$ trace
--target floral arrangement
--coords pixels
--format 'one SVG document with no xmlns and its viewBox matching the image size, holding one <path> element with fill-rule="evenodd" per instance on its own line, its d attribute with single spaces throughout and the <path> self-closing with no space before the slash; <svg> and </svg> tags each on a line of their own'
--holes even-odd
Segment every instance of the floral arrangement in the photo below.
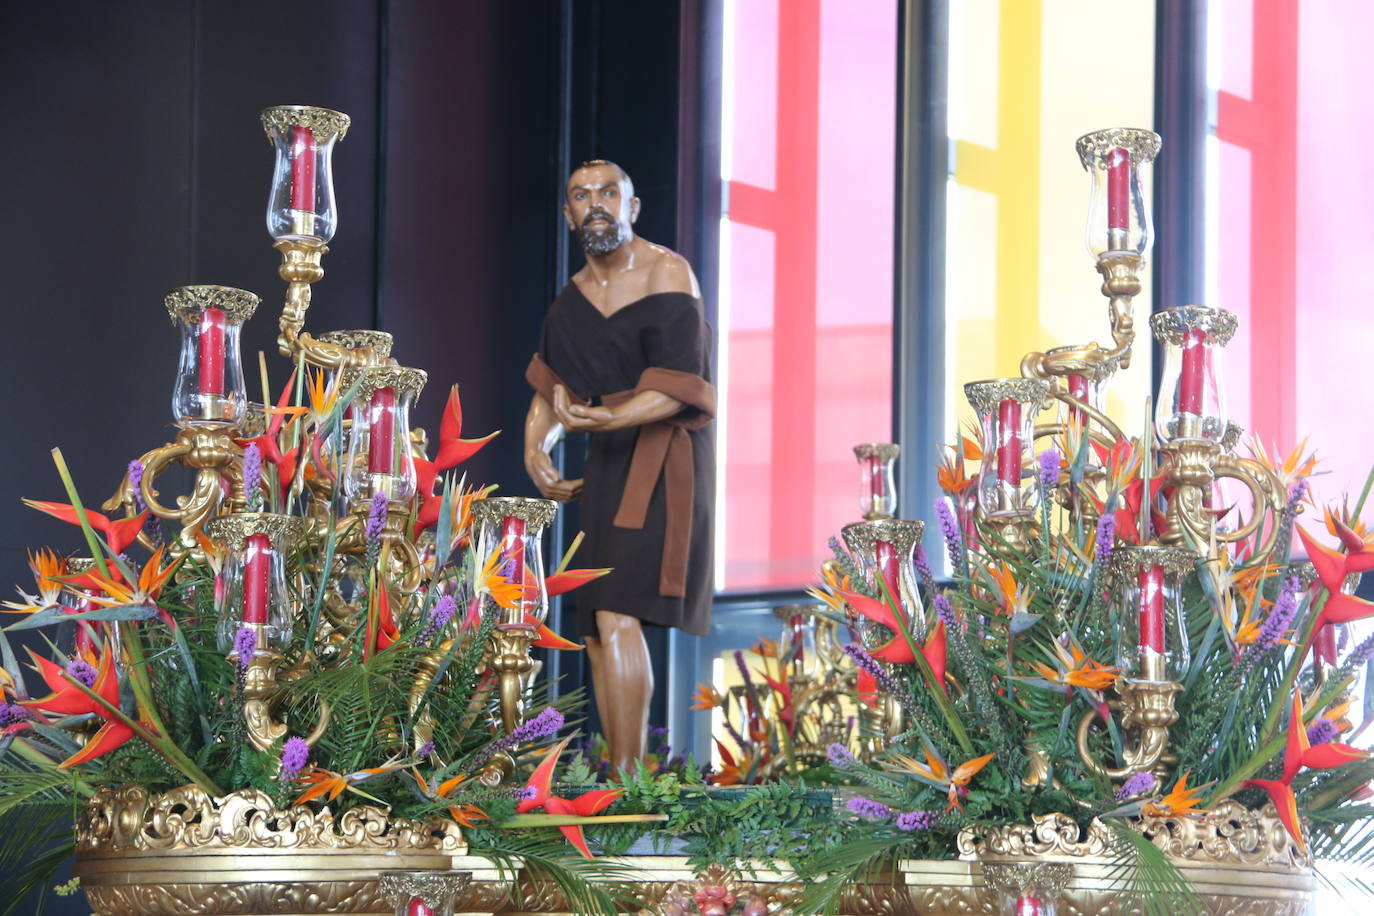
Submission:
<svg viewBox="0 0 1374 916">
<path fill-rule="evenodd" d="M 510 763 L 553 741 L 575 696 L 564 698 L 509 732 L 501 727 L 488 653 L 497 620 L 540 585 L 477 553 L 473 509 L 492 489 L 466 485 L 454 470 L 492 438 L 463 439 L 456 386 L 446 403 L 434 460 L 415 439 L 416 496 L 400 507 L 379 494 L 361 513 L 337 512 L 331 485 L 340 478 L 344 414 L 354 396 L 347 377 L 301 372 L 287 385 L 262 434 L 236 443 L 242 450 L 242 505 L 250 512 L 269 509 L 299 522 L 304 534 L 286 554 L 285 583 L 291 610 L 267 704 L 280 733 L 268 747 L 255 746 L 245 721 L 265 630 L 236 625 L 226 573 L 233 549 L 198 527 L 177 531 L 141 506 L 142 463 L 134 461 L 114 501 L 129 515 L 119 519 L 85 508 L 59 451 L 53 452 L 69 502 L 28 501 L 29 506 L 78 526 L 90 554 L 78 559 L 45 549 L 30 554 L 36 590 L 4 605 L 12 620 L 0 633 L 0 871 L 12 871 L 6 902 L 19 903 L 72 853 L 72 818 L 101 786 L 138 785 L 155 794 L 192 783 L 213 798 L 244 788 L 265 791 L 279 806 L 328 805 L 335 812 L 370 803 L 406 819 L 451 819 L 466 829 L 526 811 L 524 824 L 539 822 L 536 805 L 556 814 L 557 802 L 521 797 L 518 782 L 500 785 Z M 565 851 L 489 830 L 471 841 L 555 864 Z M 606 571 L 568 569 L 567 557 L 542 583 L 549 595 L 567 591 Z M 397 561 L 387 526 L 417 546 L 418 569 Z M 539 624 L 533 646 L 578 649 Z M 24 654 L 37 678 L 25 677 Z M 16 636 L 30 644 L 16 653 Z M 546 772 L 558 756 L 543 757 Z"/>
<path fill-rule="evenodd" d="M 1096 818 L 1113 829 L 1119 839 L 1121 887 L 1138 891 L 1149 913 L 1192 912 L 1189 885 L 1141 833 L 1145 818 L 1206 817 L 1208 811 L 1230 797 L 1255 810 L 1270 804 L 1297 847 L 1320 859 L 1369 864 L 1368 825 L 1374 760 L 1350 743 L 1369 722 L 1350 722 L 1351 690 L 1374 656 L 1374 637 L 1344 650 L 1312 648 L 1336 628 L 1374 615 L 1374 605 L 1352 594 L 1359 574 L 1374 567 L 1374 536 L 1358 521 L 1370 484 L 1353 507 L 1326 508 L 1317 527 L 1300 521 L 1313 506 L 1305 493 L 1317 462 L 1299 449 L 1282 460 L 1251 452 L 1288 490 L 1271 553 L 1258 553 L 1260 532 L 1231 545 L 1202 545 L 1180 571 L 1180 638 L 1188 651 L 1177 681 L 1176 720 L 1168 729 L 1172 757 L 1126 776 L 1126 725 L 1114 692 L 1130 668 L 1132 609 L 1119 607 L 1121 563 L 1128 548 L 1152 544 L 1171 493 L 1150 466 L 1140 439 L 1103 443 L 1075 437 L 1072 423 L 1033 468 L 1040 510 L 1028 549 L 1015 550 L 971 506 L 983 446 L 974 435 L 948 448 L 937 475 L 946 495 L 933 508 L 952 577 L 942 585 L 920 545 L 913 554 L 920 594 L 915 601 L 891 587 L 874 561 L 831 540 L 834 555 L 813 595 L 826 604 L 831 622 L 847 632 L 853 709 L 889 702 L 900 710 L 901 731 L 866 749 L 854 735 L 833 742 L 825 765 L 785 767 L 774 772 L 849 787 L 836 843 L 811 849 L 791 863 L 800 873 L 824 878 L 810 902 L 819 906 L 866 869 L 901 858 L 951 858 L 964 828 L 1029 823 L 1033 815 L 1066 814 L 1085 828 Z M 743 702 L 702 684 L 696 708 L 724 711 L 726 727 L 717 782 L 756 782 L 765 772 L 757 763 L 787 752 L 807 712 L 795 706 L 787 659 L 765 641 L 754 649 L 767 670 L 744 669 Z M 1312 566 L 1289 562 L 1290 546 L 1300 540 Z M 1092 764 L 1078 750 L 1082 730 Z"/>
</svg>

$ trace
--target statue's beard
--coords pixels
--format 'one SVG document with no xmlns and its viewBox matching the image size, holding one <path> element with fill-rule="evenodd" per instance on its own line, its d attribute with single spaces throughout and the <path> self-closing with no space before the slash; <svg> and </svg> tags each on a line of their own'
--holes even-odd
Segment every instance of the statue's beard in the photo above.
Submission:
<svg viewBox="0 0 1374 916">
<path fill-rule="evenodd" d="M 607 213 L 600 211 L 595 211 L 588 214 L 582 225 L 577 231 L 585 254 L 590 257 L 599 257 L 607 255 L 619 248 L 625 241 L 619 223 Z M 608 222 L 606 229 L 591 229 L 587 224 L 598 215 Z"/>
</svg>

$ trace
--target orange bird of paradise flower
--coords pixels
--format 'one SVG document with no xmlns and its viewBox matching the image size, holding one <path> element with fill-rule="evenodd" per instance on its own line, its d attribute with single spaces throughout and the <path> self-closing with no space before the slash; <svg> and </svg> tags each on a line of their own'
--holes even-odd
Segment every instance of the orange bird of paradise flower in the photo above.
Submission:
<svg viewBox="0 0 1374 916">
<path fill-rule="evenodd" d="M 1073 641 L 1067 650 L 1057 641 L 1052 644 L 1060 666 L 1058 670 L 1040 662 L 1035 662 L 1034 666 L 1043 678 L 1049 682 L 1067 687 L 1075 686 L 1099 692 L 1109 689 L 1120 676 L 1118 668 L 1105 666 L 1090 659 L 1077 643 Z"/>
<path fill-rule="evenodd" d="M 436 787 L 432 787 L 417 773 L 411 768 L 410 773 L 418 785 L 422 794 L 429 798 L 446 798 L 462 783 L 468 778 L 468 774 L 459 774 L 444 781 Z M 484 810 L 474 804 L 451 806 L 448 810 L 451 817 L 462 826 L 472 828 L 478 820 L 491 820 Z"/>
<path fill-rule="evenodd" d="M 1295 797 L 1291 784 L 1301 769 L 1332 769 L 1367 758 L 1369 754 L 1347 744 L 1332 742 L 1312 746 L 1308 740 L 1300 692 L 1295 691 L 1291 708 L 1282 772 L 1278 780 L 1250 779 L 1241 784 L 1243 788 L 1257 788 L 1265 791 L 1274 805 L 1281 820 L 1299 846 L 1305 848 Z"/>
<path fill-rule="evenodd" d="M 928 747 L 925 752 L 926 760 L 924 764 L 906 755 L 891 751 L 890 755 L 900 765 L 888 768 L 898 772 L 907 771 L 929 785 L 947 790 L 948 802 L 946 813 L 957 808 L 962 812 L 962 799 L 967 796 L 968 787 L 973 777 L 994 758 L 995 754 L 990 753 L 966 761 L 950 772 L 946 763 Z"/>
<path fill-rule="evenodd" d="M 975 484 L 977 478 L 967 476 L 965 472 L 965 460 L 978 461 L 982 459 L 982 451 L 978 443 L 966 437 L 961 437 L 958 445 L 944 445 L 949 453 L 937 467 L 937 484 L 945 491 L 957 496 L 961 495 Z"/>
<path fill-rule="evenodd" d="M 299 805 L 327 794 L 325 802 L 331 802 L 346 790 L 385 805 L 380 799 L 357 788 L 357 785 L 370 779 L 390 773 L 409 765 L 399 762 L 399 757 L 392 760 L 378 767 L 368 768 L 346 774 L 339 773 L 318 767 L 312 767 L 297 777 L 296 781 L 309 786 L 292 804 Z"/>
<path fill-rule="evenodd" d="M 64 587 L 63 577 L 67 574 L 66 560 L 52 551 L 44 549 L 28 554 L 30 568 L 34 576 L 38 591 L 38 595 L 31 595 L 15 587 L 24 603 L 7 601 L 0 605 L 9 613 L 31 613 L 56 605 Z"/>
<path fill-rule="evenodd" d="M 623 789 L 593 790 L 570 800 L 552 794 L 552 776 L 558 760 L 570 739 L 565 739 L 548 752 L 527 782 L 524 794 L 517 806 L 517 813 L 526 813 L 541 807 L 550 814 L 590 817 L 600 813 L 623 793 Z M 558 826 L 559 830 L 585 858 L 592 858 L 580 824 Z"/>
<path fill-rule="evenodd" d="M 711 684 L 701 683 L 697 687 L 693 697 L 694 702 L 689 708 L 693 710 L 703 710 L 717 708 L 724 700 Z"/>
<path fill-rule="evenodd" d="M 1156 800 L 1146 803 L 1141 810 L 1146 816 L 1171 817 L 1186 814 L 1203 814 L 1201 809 L 1194 811 L 1200 803 L 1199 788 L 1188 789 L 1187 782 L 1190 772 L 1186 770 L 1176 782 L 1168 794 Z"/>
</svg>

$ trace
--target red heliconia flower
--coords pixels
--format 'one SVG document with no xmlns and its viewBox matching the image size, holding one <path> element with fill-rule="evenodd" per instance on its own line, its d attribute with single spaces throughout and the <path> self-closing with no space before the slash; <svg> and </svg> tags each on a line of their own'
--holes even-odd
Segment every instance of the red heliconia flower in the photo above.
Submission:
<svg viewBox="0 0 1374 916">
<path fill-rule="evenodd" d="M 1345 554 L 1321 544 L 1299 526 L 1299 535 L 1317 572 L 1319 579 L 1328 591 L 1329 595 L 1320 613 L 1314 633 L 1325 623 L 1345 623 L 1374 616 L 1374 604 L 1341 591 L 1347 576 L 1374 568 L 1374 551 L 1366 551 L 1361 540 L 1358 552 Z"/>
<path fill-rule="evenodd" d="M 469 459 L 498 434 L 499 430 L 478 439 L 461 439 L 462 411 L 457 384 L 452 387 L 441 418 L 438 449 L 433 465 L 439 470 L 448 470 Z"/>
<path fill-rule="evenodd" d="M 1241 784 L 1243 788 L 1257 788 L 1265 791 L 1274 805 L 1281 820 L 1295 841 L 1302 849 L 1306 846 L 1298 816 L 1296 800 L 1291 784 L 1302 768 L 1315 769 L 1331 769 L 1368 758 L 1368 753 L 1346 744 L 1329 742 L 1313 747 L 1308 740 L 1300 692 L 1295 692 L 1290 713 L 1282 774 L 1278 780 L 1250 779 Z"/>
<path fill-rule="evenodd" d="M 132 518 L 112 520 L 101 513 L 90 510 L 83 510 L 87 521 L 93 529 L 102 533 L 105 537 L 113 554 L 123 553 L 137 538 L 149 514 L 148 509 Z M 70 504 L 24 499 L 26 505 L 70 524 L 80 525 L 79 515 Z"/>
</svg>

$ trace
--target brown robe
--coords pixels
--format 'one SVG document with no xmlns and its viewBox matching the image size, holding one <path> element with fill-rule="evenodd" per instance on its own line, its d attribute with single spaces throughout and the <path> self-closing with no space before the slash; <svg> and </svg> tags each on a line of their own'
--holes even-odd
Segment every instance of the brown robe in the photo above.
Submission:
<svg viewBox="0 0 1374 916">
<path fill-rule="evenodd" d="M 544 320 L 539 350 L 525 374 L 532 387 L 552 403 L 554 385 L 562 383 L 572 398 L 613 407 L 639 392 L 655 389 L 684 403 L 678 415 L 644 426 L 589 434 L 580 516 L 586 537 L 576 559 L 578 567 L 612 567 L 612 572 L 583 586 L 576 593 L 579 633 L 596 636 L 594 610 L 608 610 L 704 636 L 709 630 L 713 588 L 712 523 L 715 489 L 714 419 L 716 394 L 710 380 L 711 333 L 697 299 L 683 292 L 652 293 L 605 317 L 572 282 L 556 298 Z"/>
</svg>

